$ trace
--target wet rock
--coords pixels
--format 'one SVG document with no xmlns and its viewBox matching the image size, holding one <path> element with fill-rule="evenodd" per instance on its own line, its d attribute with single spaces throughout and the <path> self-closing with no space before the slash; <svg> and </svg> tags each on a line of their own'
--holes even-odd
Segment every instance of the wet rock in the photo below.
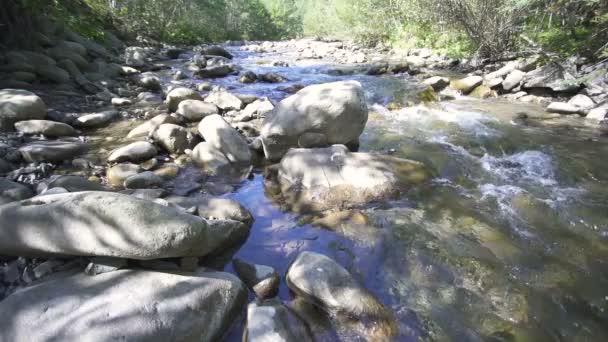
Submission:
<svg viewBox="0 0 608 342">
<path fill-rule="evenodd" d="M 568 103 L 560 102 L 551 102 L 547 108 L 546 107 L 547 112 L 554 113 L 570 115 L 573 114 L 579 114 L 583 115 L 584 114 L 582 109 L 574 105 Z"/>
<path fill-rule="evenodd" d="M 230 162 L 239 166 L 246 166 L 250 165 L 251 157 L 248 145 L 245 139 L 220 116 L 216 114 L 205 117 L 198 126 L 199 132 L 206 142 L 210 144 L 222 153 Z"/>
<path fill-rule="evenodd" d="M 232 261 L 233 266 L 239 277 L 256 295 L 260 300 L 269 299 L 275 297 L 278 293 L 280 283 L 280 279 L 279 275 L 272 267 L 263 265 L 251 264 L 237 258 Z"/>
<path fill-rule="evenodd" d="M 197 90 L 202 91 L 211 91 L 213 89 L 213 85 L 207 82 L 203 82 L 197 85 Z"/>
<path fill-rule="evenodd" d="M 85 273 L 90 276 L 93 276 L 105 273 L 116 271 L 127 266 L 127 260 L 119 258 L 103 257 L 92 257 L 90 262 L 85 269 Z"/>
<path fill-rule="evenodd" d="M 358 319 L 368 318 L 382 320 L 390 320 L 392 315 L 389 310 L 370 293 L 361 286 L 357 282 L 345 268 L 326 256 L 312 252 L 301 252 L 287 270 L 286 281 L 289 288 L 297 294 L 333 313 L 342 313 Z"/>
<path fill-rule="evenodd" d="M 251 227 L 253 223 L 253 217 L 249 211 L 239 203 L 230 199 L 211 197 L 191 197 L 171 196 L 165 199 L 170 203 L 177 205 L 184 208 L 189 208 L 193 207 L 197 208 L 197 212 L 200 217 L 209 220 L 215 219 L 218 220 L 232 220 L 242 222 L 249 227 Z"/>
<path fill-rule="evenodd" d="M 436 91 L 440 91 L 449 85 L 450 83 L 449 79 L 445 77 L 435 76 L 434 76 L 427 79 L 422 82 L 425 85 L 430 86 Z"/>
<path fill-rule="evenodd" d="M 194 90 L 187 88 L 180 87 L 182 88 L 176 88 L 172 90 L 167 94 L 166 101 L 169 111 L 174 112 L 178 109 L 179 103 L 185 100 L 191 99 L 192 100 L 203 100 L 202 96 Z"/>
<path fill-rule="evenodd" d="M 111 99 L 111 104 L 118 107 L 132 105 L 132 101 L 130 99 L 126 98 L 118 98 L 116 97 Z"/>
<path fill-rule="evenodd" d="M 258 75 L 258 79 L 262 82 L 269 83 L 280 83 L 288 81 L 289 80 L 285 77 L 277 73 L 271 72 L 267 73 Z"/>
<path fill-rule="evenodd" d="M 219 46 L 205 46 L 207 47 L 203 47 L 200 49 L 200 53 L 204 55 L 225 57 L 226 58 L 231 59 L 234 57 L 227 50 Z"/>
<path fill-rule="evenodd" d="M 173 124 L 162 124 L 157 127 L 152 134 L 152 138 L 167 151 L 172 154 L 183 154 L 185 150 L 194 148 L 198 142 L 198 140 L 190 131 L 183 127 Z"/>
<path fill-rule="evenodd" d="M 60 188 L 65 189 L 70 192 L 89 191 L 102 191 L 105 189 L 98 183 L 93 182 L 85 178 L 80 176 L 65 175 L 57 178 L 49 183 L 47 189 Z"/>
<path fill-rule="evenodd" d="M 234 72 L 235 67 L 230 64 L 226 65 L 210 66 L 199 70 L 195 72 L 195 75 L 200 78 L 219 78 L 227 76 Z"/>
<path fill-rule="evenodd" d="M 313 340 L 309 330 L 304 323 L 277 299 L 260 302 L 256 302 L 249 304 L 247 311 L 247 322 L 243 338 L 244 342 L 266 341 L 281 342 L 297 341 L 304 342 L 312 342 Z"/>
<path fill-rule="evenodd" d="M 6 204 L 12 202 L 23 200 L 34 196 L 34 192 L 32 189 L 25 185 L 15 182 L 9 180 L 4 178 L 0 178 L 0 205 Z"/>
<path fill-rule="evenodd" d="M 496 96 L 496 92 L 494 91 L 489 87 L 484 85 L 481 85 L 477 87 L 468 95 L 470 96 L 482 99 L 491 97 Z"/>
<path fill-rule="evenodd" d="M 141 47 L 127 47 L 125 50 L 125 64 L 129 66 L 136 67 L 140 67 L 144 66 L 147 62 L 148 57 L 148 53 L 145 48 Z"/>
<path fill-rule="evenodd" d="M 148 107 L 153 107 L 157 106 L 160 107 L 163 103 L 163 101 L 161 97 L 157 94 L 152 93 L 148 92 L 142 92 L 137 95 L 137 103 L 139 106 Z"/>
<path fill-rule="evenodd" d="M 480 86 L 483 82 L 483 78 L 479 76 L 470 76 L 459 80 L 455 80 L 450 83 L 450 87 L 456 90 L 461 92 L 466 95 L 473 91 L 476 87 Z"/>
<path fill-rule="evenodd" d="M 111 186 L 118 187 L 123 187 L 124 182 L 127 178 L 136 174 L 142 172 L 142 168 L 138 165 L 129 163 L 119 164 L 115 165 L 107 170 L 106 174 L 108 182 Z"/>
<path fill-rule="evenodd" d="M 232 169 L 232 165 L 225 155 L 217 148 L 213 145 L 207 142 L 201 142 L 195 147 L 190 155 L 194 163 L 212 175 L 216 175 L 216 176 L 229 174 Z"/>
<path fill-rule="evenodd" d="M 60 141 L 39 141 L 30 143 L 19 148 L 19 151 L 26 162 L 62 162 L 73 159 L 76 156 L 84 152 L 86 145 L 80 142 Z"/>
<path fill-rule="evenodd" d="M 87 128 L 87 129 L 103 127 L 105 126 L 119 116 L 119 112 L 116 110 L 110 110 L 97 113 L 83 115 L 79 117 L 74 120 L 73 125 L 79 128 Z"/>
<path fill-rule="evenodd" d="M 18 121 L 29 120 L 37 120 L 44 119 L 47 114 L 47 109 L 45 104 L 40 97 L 33 93 L 25 90 L 11 89 L 2 89 L 0 92 L 0 131 L 13 131 L 14 129 L 13 124 Z"/>
<path fill-rule="evenodd" d="M 166 180 L 175 179 L 178 175 L 180 170 L 179 166 L 173 163 L 166 163 L 157 169 L 153 171 L 155 173 L 161 177 Z"/>
<path fill-rule="evenodd" d="M 161 114 L 145 122 L 131 130 L 126 137 L 131 138 L 144 137 L 149 135 L 151 132 L 155 131 L 157 127 L 163 124 L 177 124 L 178 120 L 174 117 L 170 115 L 166 114 Z"/>
<path fill-rule="evenodd" d="M 204 256 L 214 252 L 219 248 L 225 248 L 237 236 L 248 235 L 248 228 L 243 225 L 233 224 L 222 228 L 210 227 L 203 219 L 189 214 L 185 214 L 173 208 L 121 194 L 106 192 L 76 192 L 76 193 L 42 196 L 29 200 L 13 203 L 0 207 L 0 231 L 5 238 L 0 243 L 3 254 L 30 256 L 63 255 L 104 256 L 144 260 L 151 259 L 191 256 Z"/>
<path fill-rule="evenodd" d="M 177 59 L 179 58 L 181 54 L 186 53 L 186 50 L 175 48 L 171 48 L 173 49 L 168 49 L 166 52 L 168 58 L 173 59 Z"/>
<path fill-rule="evenodd" d="M 297 146 L 299 137 L 303 134 L 308 132 L 323 133 L 328 139 L 330 144 L 349 143 L 357 140 L 364 128 L 368 117 L 367 107 L 362 87 L 357 81 L 345 81 L 309 86 L 280 102 L 274 110 L 273 115 L 267 118 L 261 130 L 261 136 L 266 158 L 272 161 L 277 161 L 286 153 L 289 148 Z"/>
<path fill-rule="evenodd" d="M 138 76 L 137 77 L 137 83 L 142 87 L 149 90 L 154 91 L 160 91 L 162 88 L 160 81 L 160 78 L 154 74 L 150 73 L 144 73 Z"/>
<path fill-rule="evenodd" d="M 219 110 L 217 106 L 213 104 L 198 100 L 183 100 L 179 105 L 177 110 L 177 114 L 181 115 L 191 122 L 198 122 L 207 116 L 214 114 L 218 114 Z"/>
<path fill-rule="evenodd" d="M 152 158 L 156 156 L 158 152 L 154 145 L 149 142 L 145 141 L 138 141 L 125 146 L 119 148 L 113 151 L 108 158 L 108 163 L 114 163 L 129 162 L 138 163 L 143 162 Z"/>
<path fill-rule="evenodd" d="M 366 75 L 381 75 L 387 73 L 388 71 L 389 66 L 388 63 L 379 63 L 381 64 L 376 64 L 372 66 L 366 71 Z"/>
<path fill-rule="evenodd" d="M 505 91 L 510 91 L 520 85 L 525 75 L 525 73 L 519 70 L 513 70 L 507 75 L 502 83 L 502 86 Z"/>
<path fill-rule="evenodd" d="M 556 62 L 552 62 L 530 72 L 526 74 L 523 80 L 523 88 L 545 88 L 557 92 L 573 92 L 579 89 L 580 87 L 576 82 L 574 76 L 575 71 L 573 69 L 565 67 Z"/>
<path fill-rule="evenodd" d="M 162 178 L 151 171 L 145 171 L 140 173 L 127 177 L 124 182 L 124 187 L 128 189 L 139 189 L 156 188 L 160 186 L 163 182 Z"/>
<path fill-rule="evenodd" d="M 215 91 L 210 94 L 205 98 L 205 102 L 213 104 L 224 111 L 236 110 L 240 110 L 244 105 L 242 100 L 236 96 L 228 92 L 222 91 Z"/>
<path fill-rule="evenodd" d="M 53 137 L 72 136 L 76 135 L 76 132 L 72 126 L 63 123 L 45 120 L 29 120 L 25 121 L 20 121 L 15 123 L 15 129 L 19 132 L 24 134 L 33 135 L 44 135 L 48 137 Z"/>
<path fill-rule="evenodd" d="M 353 207 L 373 201 L 380 201 L 390 199 L 411 188 L 430 179 L 431 175 L 425 166 L 419 162 L 388 156 L 371 153 L 350 153 L 344 145 L 334 145 L 328 148 L 308 149 L 291 149 L 282 159 L 279 167 L 277 180 L 280 186 L 285 201 L 291 205 L 292 209 L 300 212 L 319 211 L 336 208 L 346 208 Z"/>
<path fill-rule="evenodd" d="M 241 83 L 248 84 L 253 83 L 257 80 L 257 76 L 254 72 L 250 71 L 247 71 L 239 77 L 239 82 Z"/>
<path fill-rule="evenodd" d="M 224 336 L 246 303 L 247 296 L 245 287 L 237 278 L 226 273 L 197 271 L 193 274 L 178 274 L 139 270 L 120 270 L 91 277 L 84 274 L 80 274 L 35 286 L 14 294 L 0 303 L 0 311 L 14 313 L 11 319 L 0 321 L 0 339 L 8 341 L 26 340 L 37 341 L 50 340 L 65 341 L 72 340 L 107 341 L 114 340 L 137 341 L 160 341 L 177 340 L 218 341 Z"/>
</svg>

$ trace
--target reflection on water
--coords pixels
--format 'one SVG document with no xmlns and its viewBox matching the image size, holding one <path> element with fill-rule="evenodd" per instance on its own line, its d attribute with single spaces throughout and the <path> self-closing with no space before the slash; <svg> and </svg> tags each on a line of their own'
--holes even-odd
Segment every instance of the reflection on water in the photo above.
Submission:
<svg viewBox="0 0 608 342">
<path fill-rule="evenodd" d="M 510 341 L 608 341 L 608 141 L 581 119 L 548 117 L 535 105 L 511 103 L 498 100 L 473 100 L 462 98 L 447 102 L 392 111 L 385 108 L 391 102 L 404 103 L 417 84 L 410 76 L 378 77 L 361 75 L 331 76 L 332 65 L 298 62 L 293 51 L 256 55 L 234 48 L 239 64 L 256 72 L 277 72 L 290 79 L 284 85 L 320 83 L 345 79 L 357 79 L 363 84 L 370 104 L 370 120 L 361 139 L 361 150 L 383 152 L 421 161 L 433 168 L 438 176 L 432 183 L 412 191 L 399 200 L 386 204 L 374 204 L 352 213 L 332 213 L 324 217 L 302 217 L 285 211 L 265 193 L 263 176 L 257 170 L 253 178 L 232 187 L 234 191 L 224 196 L 236 199 L 249 209 L 256 219 L 250 237 L 236 256 L 251 262 L 273 266 L 283 275 L 298 252 L 306 250 L 320 252 L 338 261 L 396 314 L 400 331 L 397 340 Z M 340 328 L 334 332 L 319 312 L 294 298 L 283 283 L 279 296 L 302 316 L 317 318 L 312 327 L 320 341 L 360 341 L 356 331 Z M 279 100 L 287 96 L 273 84 L 240 84 L 232 76 L 212 82 L 237 91 Z M 274 67 L 257 61 L 281 59 L 292 67 Z M 236 329 L 227 340 L 238 341 L 242 330 Z"/>
</svg>

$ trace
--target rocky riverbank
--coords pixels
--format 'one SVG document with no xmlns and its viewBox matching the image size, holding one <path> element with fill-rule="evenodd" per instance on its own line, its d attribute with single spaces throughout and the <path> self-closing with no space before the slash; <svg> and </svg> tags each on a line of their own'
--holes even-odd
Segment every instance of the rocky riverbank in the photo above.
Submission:
<svg viewBox="0 0 608 342">
<path fill-rule="evenodd" d="M 11 312 L 11 318 L 0 323 L 0 339 L 39 341 L 53 339 L 198 340 L 215 341 L 235 331 L 235 322 L 247 321 L 242 333 L 247 341 L 315 339 L 318 321 L 310 317 L 310 305 L 331 317 L 331 331 L 354 331 L 359 338 L 378 341 L 404 338 L 393 311 L 341 264 L 322 254 L 299 249 L 291 255 L 292 265 L 282 273 L 269 266 L 232 258 L 250 235 L 256 216 L 238 201 L 222 197 L 263 173 L 267 194 L 287 210 L 334 229 L 345 222 L 368 223 L 365 215 L 350 210 L 399 199 L 401 195 L 429 184 L 437 172 L 427 163 L 376 152 L 358 152 L 359 140 L 370 118 L 364 85 L 347 77 L 362 74 L 371 76 L 406 75 L 418 81 L 412 99 L 392 104 L 394 108 L 468 95 L 480 98 L 496 97 L 546 105 L 548 113 L 575 114 L 601 123 L 607 114 L 608 82 L 605 64 L 587 65 L 583 61 L 545 62 L 538 56 L 479 66 L 466 75 L 466 62 L 453 60 L 424 49 L 405 52 L 363 49 L 347 43 L 309 40 L 185 48 L 167 47 L 127 47 L 115 38 L 106 47 L 70 32 L 51 27 L 36 35 L 35 49 L 4 52 L 0 103 L 0 312 Z M 235 52 L 271 53 L 288 49 L 301 61 L 327 60 L 340 65 L 327 72 L 346 78 L 312 85 L 289 82 L 288 76 L 276 72 L 256 73 L 235 62 Z M 235 91 L 236 84 L 259 84 L 268 88 L 264 96 Z M 294 302 L 286 303 L 278 296 L 282 281 L 289 287 Z M 289 62 L 274 60 L 273 65 L 289 68 Z"/>
</svg>

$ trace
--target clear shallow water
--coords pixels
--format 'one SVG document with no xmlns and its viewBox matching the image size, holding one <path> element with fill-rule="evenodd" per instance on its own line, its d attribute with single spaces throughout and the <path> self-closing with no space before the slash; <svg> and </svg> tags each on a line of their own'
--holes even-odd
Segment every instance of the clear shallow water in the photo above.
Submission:
<svg viewBox="0 0 608 342">
<path fill-rule="evenodd" d="M 548 118 L 539 106 L 495 100 L 474 100 L 463 98 L 452 101 L 391 111 L 384 107 L 391 102 L 404 103 L 419 85 L 411 76 L 334 76 L 329 74 L 335 67 L 323 61 L 296 62 L 297 54 L 289 50 L 265 54 L 255 54 L 234 49 L 238 64 L 257 73 L 275 71 L 290 79 L 289 83 L 242 85 L 233 76 L 213 81 L 234 91 L 279 100 L 287 96 L 276 87 L 297 84 L 305 85 L 353 78 L 363 84 L 370 107 L 370 119 L 361 138 L 361 150 L 387 153 L 424 162 L 436 172 L 435 180 L 390 203 L 375 204 L 321 221 L 287 212 L 266 192 L 263 176 L 258 169 L 253 178 L 239 184 L 225 196 L 237 200 L 249 209 L 255 218 L 250 237 L 235 255 L 248 261 L 273 266 L 282 275 L 300 251 L 315 251 L 328 255 L 344 266 L 368 289 L 395 313 L 400 333 L 394 340 L 485 341 L 608 341 L 608 139 L 601 137 L 595 127 L 577 118 Z M 312 328 L 320 341 L 363 341 L 366 336 L 341 329 L 334 333 L 321 313 L 314 313 L 319 319 Z M 283 283 L 278 296 L 294 308 L 302 308 Z M 286 60 L 292 67 L 272 67 L 262 61 Z M 240 341 L 242 330 L 240 325 L 228 336 L 228 341 Z"/>
</svg>

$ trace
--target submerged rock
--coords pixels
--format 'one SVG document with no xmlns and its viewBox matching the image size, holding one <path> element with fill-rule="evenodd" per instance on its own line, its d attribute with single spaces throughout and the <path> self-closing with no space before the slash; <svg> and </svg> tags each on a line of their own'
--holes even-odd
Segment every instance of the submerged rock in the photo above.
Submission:
<svg viewBox="0 0 608 342">
<path fill-rule="evenodd" d="M 170 203 L 180 206 L 187 209 L 196 206 L 198 215 L 202 218 L 209 220 L 232 220 L 242 222 L 250 228 L 253 223 L 253 217 L 247 209 L 239 203 L 231 199 L 211 197 L 190 197 L 172 196 L 165 199 Z"/>
<path fill-rule="evenodd" d="M 345 81 L 309 86 L 279 103 L 274 110 L 273 114 L 267 117 L 261 130 L 261 136 L 266 158 L 272 161 L 276 161 L 283 157 L 289 148 L 298 146 L 298 141 L 301 135 L 310 132 L 325 134 L 329 144 L 346 144 L 357 141 L 367 122 L 368 113 L 362 86 L 357 81 Z"/>
<path fill-rule="evenodd" d="M 122 187 L 126 179 L 141 172 L 142 172 L 142 167 L 136 164 L 128 163 L 122 163 L 113 166 L 106 171 L 108 182 L 111 186 L 118 187 Z"/>
<path fill-rule="evenodd" d="M 237 278 L 226 273 L 198 271 L 193 274 L 178 274 L 139 270 L 120 270 L 92 277 L 82 274 L 47 282 L 13 294 L 0 303 L 0 312 L 12 312 L 12 316 L 0 321 L 0 340 L 11 341 L 46 341 L 50 340 L 65 341 L 77 340 L 86 341 L 108 341 L 113 340 L 136 341 L 218 341 L 224 336 L 246 303 L 247 296 L 245 287 Z"/>
<path fill-rule="evenodd" d="M 18 121 L 29 120 L 37 120 L 44 119 L 47 114 L 47 107 L 40 97 L 33 93 L 25 90 L 11 89 L 2 89 L 0 92 L 0 132 L 5 131 L 13 131 L 14 129 L 13 124 Z"/>
<path fill-rule="evenodd" d="M 192 215 L 183 213 L 173 208 L 121 194 L 105 192 L 77 192 L 75 193 L 41 196 L 34 199 L 13 203 L 0 207 L 0 233 L 4 237 L 0 242 L 0 249 L 7 255 L 32 256 L 64 255 L 105 256 L 145 260 L 150 259 L 190 256 L 203 256 L 227 247 L 234 239 L 248 233 L 248 228 L 243 225 L 233 224 L 218 228 L 209 226 L 205 220 Z"/>
<path fill-rule="evenodd" d="M 242 342 L 312 342 L 313 339 L 306 325 L 295 315 L 277 299 L 262 301 L 249 304 L 247 311 L 247 322 Z"/>
<path fill-rule="evenodd" d="M 336 208 L 346 208 L 353 207 L 374 201 L 380 201 L 390 199 L 418 184 L 428 181 L 431 177 L 431 173 L 422 163 L 404 159 L 371 153 L 350 153 L 344 145 L 334 145 L 328 148 L 308 149 L 291 149 L 280 162 L 277 178 L 283 197 L 293 210 L 302 212 L 319 211 Z"/>
<path fill-rule="evenodd" d="M 450 87 L 465 94 L 468 94 L 483 83 L 483 78 L 479 76 L 470 76 L 459 80 L 455 80 L 450 83 Z"/>
<path fill-rule="evenodd" d="M 251 264 L 239 259 L 234 259 L 232 263 L 235 270 L 244 283 L 254 292 L 259 299 L 263 300 L 275 297 L 278 293 L 280 282 L 279 274 L 270 266 Z"/>
</svg>

